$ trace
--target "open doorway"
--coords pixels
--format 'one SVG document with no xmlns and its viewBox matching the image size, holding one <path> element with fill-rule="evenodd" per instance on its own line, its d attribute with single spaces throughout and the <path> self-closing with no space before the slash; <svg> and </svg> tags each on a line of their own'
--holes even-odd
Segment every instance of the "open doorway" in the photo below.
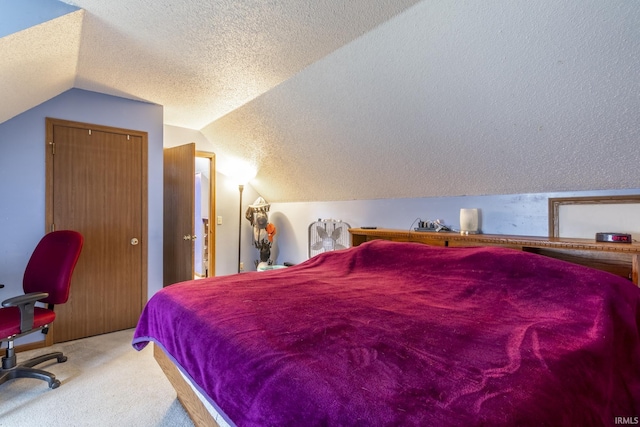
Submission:
<svg viewBox="0 0 640 427">
<path fill-rule="evenodd" d="M 194 219 L 195 235 L 201 238 L 194 241 L 194 279 L 215 276 L 215 153 L 196 151 L 195 166 L 195 194 Z"/>
<path fill-rule="evenodd" d="M 215 227 L 209 226 L 207 230 L 201 229 L 203 218 L 209 221 L 215 215 L 215 153 L 195 151 L 195 142 L 164 149 L 164 185 L 163 268 L 163 287 L 200 277 L 215 276 Z M 200 191 L 208 196 L 208 207 L 202 214 L 202 204 L 198 212 L 198 224 L 196 224 L 196 207 L 195 203 L 196 187 L 196 160 L 202 158 L 206 160 L 201 168 Z M 200 257 L 198 269 L 200 273 L 196 276 L 195 253 L 196 247 L 201 250 L 202 256 Z M 203 253 L 206 245 L 206 259 Z"/>
</svg>

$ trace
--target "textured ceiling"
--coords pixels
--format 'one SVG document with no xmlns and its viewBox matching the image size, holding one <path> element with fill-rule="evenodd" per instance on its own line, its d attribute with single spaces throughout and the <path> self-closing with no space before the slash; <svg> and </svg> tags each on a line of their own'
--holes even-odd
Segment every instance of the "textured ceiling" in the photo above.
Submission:
<svg viewBox="0 0 640 427">
<path fill-rule="evenodd" d="M 499 0 L 491 3 L 468 0 L 348 0 L 210 0 L 80 0 L 65 2 L 83 9 L 0 38 L 0 123 L 73 87 L 164 105 L 165 124 L 200 130 L 212 144 L 223 170 L 228 159 L 247 159 L 258 172 L 251 184 L 269 201 L 341 200 L 638 188 L 640 153 L 640 9 L 635 1 L 585 2 L 581 0 Z"/>
<path fill-rule="evenodd" d="M 279 84 L 312 63 L 378 25 L 418 0 L 351 0 L 347 1 L 325 0 L 304 1 L 296 0 L 265 1 L 261 0 L 180 0 L 78 0 L 65 2 L 86 9 L 75 87 L 79 88 L 154 102 L 163 105 L 166 124 L 199 129 Z"/>
<path fill-rule="evenodd" d="M 275 201 L 336 200 L 527 193 L 640 188 L 640 9 L 634 1 L 586 2 L 581 0 L 476 2 L 462 0 L 441 2 L 424 1 L 323 58 L 275 88 L 202 129 L 204 135 L 235 157 L 249 159 L 260 168 L 252 186 Z"/>
<path fill-rule="evenodd" d="M 1 38 L 0 39 L 0 50 L 1 54 L 0 69 L 0 123 L 72 88 L 75 80 L 82 25 L 84 11 L 77 11 Z"/>
</svg>

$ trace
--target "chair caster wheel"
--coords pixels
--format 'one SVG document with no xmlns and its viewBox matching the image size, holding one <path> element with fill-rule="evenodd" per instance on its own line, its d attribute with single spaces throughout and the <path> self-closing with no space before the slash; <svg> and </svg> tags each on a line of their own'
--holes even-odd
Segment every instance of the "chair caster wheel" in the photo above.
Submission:
<svg viewBox="0 0 640 427">
<path fill-rule="evenodd" d="M 51 382 L 50 387 L 51 389 L 55 389 L 59 387 L 61 384 L 59 380 L 56 379 Z"/>
<path fill-rule="evenodd" d="M 65 356 L 61 356 L 57 358 L 57 362 L 60 363 L 66 362 L 67 361 L 67 357 Z"/>
</svg>

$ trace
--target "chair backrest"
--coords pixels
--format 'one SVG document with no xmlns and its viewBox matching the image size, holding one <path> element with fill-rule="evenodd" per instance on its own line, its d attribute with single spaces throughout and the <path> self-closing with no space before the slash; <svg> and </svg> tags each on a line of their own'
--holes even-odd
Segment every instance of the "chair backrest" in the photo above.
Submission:
<svg viewBox="0 0 640 427">
<path fill-rule="evenodd" d="M 29 260 L 23 278 L 23 288 L 25 293 L 38 292 L 46 292 L 50 295 L 41 301 L 50 304 L 62 304 L 68 300 L 71 278 L 83 245 L 83 237 L 79 232 L 68 230 L 61 230 L 47 233 L 39 242 Z"/>
</svg>

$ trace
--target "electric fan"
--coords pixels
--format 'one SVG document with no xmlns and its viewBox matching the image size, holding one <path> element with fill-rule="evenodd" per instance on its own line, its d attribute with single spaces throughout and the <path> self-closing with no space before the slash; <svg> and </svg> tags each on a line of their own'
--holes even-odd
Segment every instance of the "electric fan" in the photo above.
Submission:
<svg viewBox="0 0 640 427">
<path fill-rule="evenodd" d="M 308 257 L 311 258 L 316 255 L 323 252 L 348 248 L 350 245 L 350 239 L 348 231 L 350 225 L 339 220 L 327 219 L 318 219 L 318 221 L 311 223 L 309 227 L 309 236 Z"/>
</svg>

